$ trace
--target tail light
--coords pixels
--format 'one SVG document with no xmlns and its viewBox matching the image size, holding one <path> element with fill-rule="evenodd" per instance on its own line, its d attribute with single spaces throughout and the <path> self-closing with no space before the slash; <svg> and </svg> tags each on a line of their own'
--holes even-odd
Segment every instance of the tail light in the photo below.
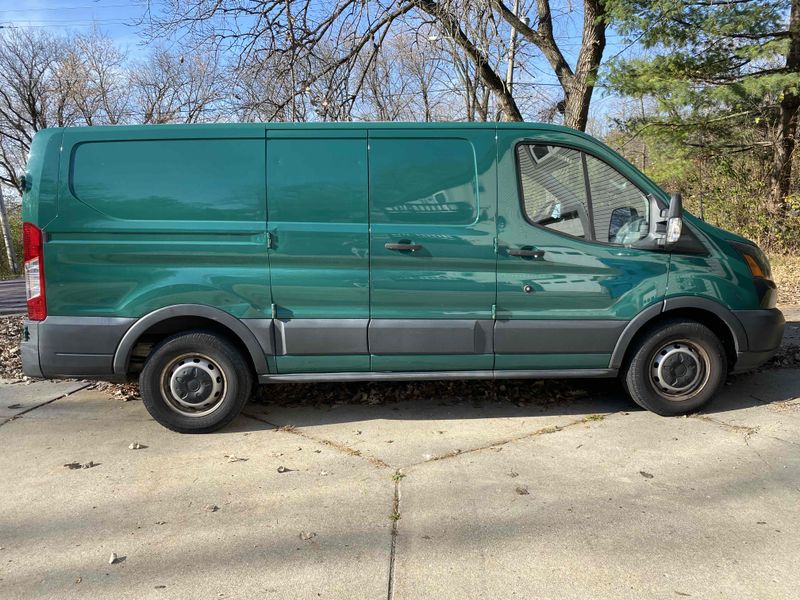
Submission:
<svg viewBox="0 0 800 600">
<path fill-rule="evenodd" d="M 40 321 L 46 319 L 47 313 L 45 295 L 45 287 L 43 265 L 43 238 L 42 231 L 32 223 L 26 222 L 23 225 L 23 250 L 28 316 L 31 320 Z"/>
</svg>

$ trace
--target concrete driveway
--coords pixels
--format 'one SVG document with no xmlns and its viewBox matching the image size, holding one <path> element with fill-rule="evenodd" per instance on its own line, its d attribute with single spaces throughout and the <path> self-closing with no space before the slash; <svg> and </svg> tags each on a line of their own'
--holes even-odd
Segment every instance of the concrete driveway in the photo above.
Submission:
<svg viewBox="0 0 800 600">
<path fill-rule="evenodd" d="M 193 436 L 173 434 L 151 421 L 140 401 L 122 402 L 80 383 L 0 385 L 0 598 L 457 598 L 665 598 L 798 598 L 800 578 L 800 370 L 784 369 L 736 377 L 708 410 L 689 418 L 662 418 L 635 408 L 613 382 L 586 382 L 584 398 L 544 404 L 510 403 L 501 397 L 480 400 L 441 396 L 374 406 L 347 402 L 319 405 L 251 404 L 235 425 L 215 435 Z"/>
</svg>

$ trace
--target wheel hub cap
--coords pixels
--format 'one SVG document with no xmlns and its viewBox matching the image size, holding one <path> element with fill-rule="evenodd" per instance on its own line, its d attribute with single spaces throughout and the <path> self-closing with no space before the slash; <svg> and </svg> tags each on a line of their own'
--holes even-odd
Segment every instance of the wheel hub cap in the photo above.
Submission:
<svg viewBox="0 0 800 600">
<path fill-rule="evenodd" d="M 672 395 L 682 395 L 692 392 L 699 385 L 704 373 L 704 367 L 703 362 L 697 351 L 692 345 L 682 342 L 676 342 L 665 345 L 656 353 L 652 367 L 651 376 L 654 383 L 662 392 Z"/>
<path fill-rule="evenodd" d="M 200 355 L 188 355 L 176 359 L 165 371 L 164 392 L 170 408 L 180 414 L 190 416 L 202 416 L 210 413 L 218 407 L 224 396 L 225 381 L 223 373 L 217 365 L 207 357 Z"/>
</svg>

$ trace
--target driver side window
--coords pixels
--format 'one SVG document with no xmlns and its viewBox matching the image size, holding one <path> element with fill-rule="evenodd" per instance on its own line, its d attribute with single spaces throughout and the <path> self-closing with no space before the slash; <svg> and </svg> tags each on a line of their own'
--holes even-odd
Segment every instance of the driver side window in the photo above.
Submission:
<svg viewBox="0 0 800 600">
<path fill-rule="evenodd" d="M 575 149 L 541 144 L 519 144 L 517 148 L 517 166 L 519 175 L 522 207 L 529 222 L 579 238 L 613 244 L 632 244 L 647 235 L 649 202 L 645 194 L 626 178 L 601 160 Z"/>
</svg>

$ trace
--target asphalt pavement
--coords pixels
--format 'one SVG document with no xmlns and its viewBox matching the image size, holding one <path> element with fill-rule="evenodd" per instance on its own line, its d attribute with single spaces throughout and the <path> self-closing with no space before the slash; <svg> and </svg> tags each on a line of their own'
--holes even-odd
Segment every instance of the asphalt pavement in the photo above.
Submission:
<svg viewBox="0 0 800 600">
<path fill-rule="evenodd" d="M 13 280 L 0 280 L 0 315 L 22 314 L 26 311 L 25 290 L 24 279 L 15 279 Z"/>
</svg>

